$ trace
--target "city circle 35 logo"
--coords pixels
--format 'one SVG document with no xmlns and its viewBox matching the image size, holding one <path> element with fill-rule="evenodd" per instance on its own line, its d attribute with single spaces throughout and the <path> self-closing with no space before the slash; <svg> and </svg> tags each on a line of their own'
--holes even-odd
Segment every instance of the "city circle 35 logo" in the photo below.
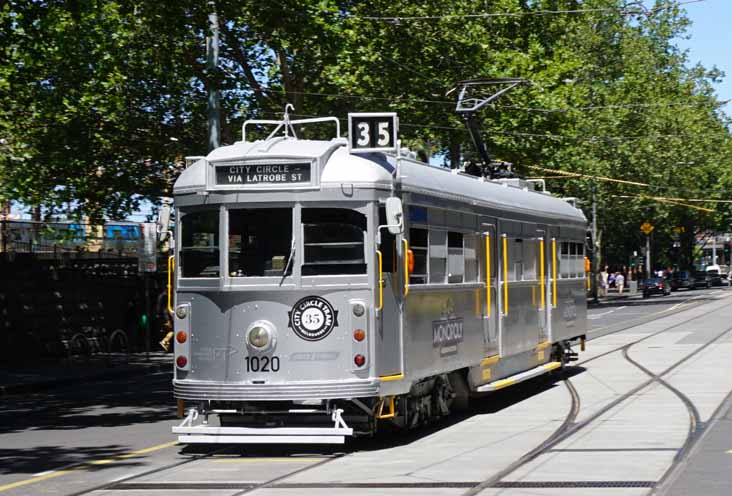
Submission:
<svg viewBox="0 0 732 496">
<path fill-rule="evenodd" d="M 293 307 L 292 311 L 288 312 L 289 316 L 289 322 L 288 326 L 293 329 L 296 334 L 303 339 L 309 341 L 317 341 L 323 339 L 330 334 L 334 327 L 338 326 L 337 318 L 338 313 L 328 301 L 318 296 L 308 296 L 298 301 Z"/>
</svg>

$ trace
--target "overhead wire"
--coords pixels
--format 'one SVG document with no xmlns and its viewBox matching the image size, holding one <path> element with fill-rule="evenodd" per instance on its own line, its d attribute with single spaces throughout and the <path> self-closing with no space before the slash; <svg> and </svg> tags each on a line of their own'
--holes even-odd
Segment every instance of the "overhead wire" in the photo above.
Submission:
<svg viewBox="0 0 732 496">
<path fill-rule="evenodd" d="M 521 164 L 521 166 L 531 169 L 558 174 L 554 177 L 538 177 L 534 179 L 551 179 L 558 178 L 573 179 L 582 178 L 618 184 L 642 187 L 658 190 L 670 190 L 692 192 L 688 190 L 671 186 L 659 186 L 637 181 L 632 181 L 596 175 L 572 172 L 532 165 Z M 723 204 L 732 203 L 732 200 L 709 198 L 704 199 L 698 198 L 688 198 L 641 195 L 647 198 L 662 202 L 680 205 L 698 209 L 704 208 L 695 205 L 691 205 L 681 202 L 698 203 L 708 203 Z M 715 210 L 704 209 L 710 212 Z M 621 195 L 615 195 L 619 197 L 624 197 Z"/>
</svg>

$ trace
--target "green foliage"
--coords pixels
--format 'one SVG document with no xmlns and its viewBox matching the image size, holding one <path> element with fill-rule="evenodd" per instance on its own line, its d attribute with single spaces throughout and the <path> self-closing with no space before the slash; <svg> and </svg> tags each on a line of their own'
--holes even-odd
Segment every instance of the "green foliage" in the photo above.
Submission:
<svg viewBox="0 0 732 496">
<path fill-rule="evenodd" d="M 30 2 L 10 1 L 0 6 L 0 95 L 4 104 L 0 110 L 0 196 L 50 208 L 72 207 L 80 213 L 113 217 L 126 214 L 143 198 L 154 199 L 168 187 L 162 170 L 184 155 L 206 152 L 206 89 L 219 89 L 222 100 L 222 134 L 225 144 L 239 139 L 244 118 L 275 118 L 289 101 L 300 115 L 335 115 L 343 118 L 348 111 L 396 111 L 400 114 L 402 139 L 421 154 L 442 156 L 456 163 L 472 155 L 469 137 L 454 110 L 454 95 L 446 96 L 457 80 L 521 76 L 533 82 L 504 97 L 482 114 L 488 144 L 495 157 L 513 162 L 522 176 L 557 176 L 536 167 L 582 174 L 575 178 L 548 179 L 550 190 L 579 198 L 588 211 L 594 194 L 607 262 L 622 264 L 645 241 L 638 228 L 645 219 L 655 224 L 654 241 L 669 245 L 673 227 L 684 226 L 681 254 L 660 251 L 664 262 L 690 263 L 695 234 L 708 229 L 727 230 L 732 217 L 729 204 L 687 202 L 688 198 L 724 198 L 732 183 L 730 119 L 722 113 L 711 85 L 723 76 L 718 70 L 691 65 L 673 41 L 684 35 L 689 24 L 682 10 L 665 0 L 657 0 L 657 9 L 635 12 L 622 0 L 464 0 L 407 2 L 335 0 L 215 1 L 221 33 L 220 67 L 215 71 L 206 71 L 205 49 L 210 3 L 187 0 L 155 3 L 138 0 L 51 0 Z M 594 9 L 581 14 L 525 15 L 541 11 Z M 645 187 L 596 179 L 607 177 L 651 185 Z M 485 12 L 517 14 L 512 16 L 464 17 Z M 688 208 L 688 204 L 713 209 L 713 213 Z M 374 19 L 370 16 L 402 18 L 398 20 Z"/>
</svg>

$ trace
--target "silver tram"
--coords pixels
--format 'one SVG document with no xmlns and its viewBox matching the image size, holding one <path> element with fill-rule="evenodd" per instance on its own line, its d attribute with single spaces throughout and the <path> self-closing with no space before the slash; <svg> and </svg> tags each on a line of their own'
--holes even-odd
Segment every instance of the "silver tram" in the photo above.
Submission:
<svg viewBox="0 0 732 496">
<path fill-rule="evenodd" d="M 351 129 L 352 141 L 338 136 L 330 141 L 296 139 L 292 125 L 332 121 L 339 127 L 337 118 L 281 121 L 250 121 L 244 124 L 244 140 L 215 150 L 186 169 L 175 183 L 176 243 L 174 326 L 176 333 L 174 395 L 190 409 L 182 423 L 172 429 L 183 443 L 343 443 L 347 436 L 373 433 L 385 422 L 407 429 L 467 407 L 468 400 L 559 368 L 574 356 L 569 345 L 585 339 L 586 319 L 584 252 L 586 220 L 580 209 L 520 179 L 489 180 L 419 162 L 413 154 L 392 145 L 397 133 L 372 119 L 365 123 L 396 151 L 384 152 L 377 146 L 356 151 L 359 137 L 368 138 L 369 127 Z M 278 125 L 268 139 L 248 142 L 245 129 L 254 122 Z M 209 422 L 209 415 L 218 415 L 220 422 Z"/>
</svg>

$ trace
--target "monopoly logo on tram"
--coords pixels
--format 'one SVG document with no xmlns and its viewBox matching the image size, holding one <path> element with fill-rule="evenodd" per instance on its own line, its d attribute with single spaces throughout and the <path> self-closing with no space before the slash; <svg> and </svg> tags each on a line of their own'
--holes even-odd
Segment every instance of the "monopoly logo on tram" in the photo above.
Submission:
<svg viewBox="0 0 732 496">
<path fill-rule="evenodd" d="M 311 175 L 311 165 L 309 162 L 299 163 L 261 164 L 238 164 L 218 165 L 215 167 L 216 173 L 216 183 L 220 185 L 244 185 L 310 183 Z"/>
<path fill-rule="evenodd" d="M 433 347 L 439 347 L 448 346 L 457 344 L 463 341 L 463 318 L 451 318 L 432 322 L 433 336 Z"/>
</svg>

